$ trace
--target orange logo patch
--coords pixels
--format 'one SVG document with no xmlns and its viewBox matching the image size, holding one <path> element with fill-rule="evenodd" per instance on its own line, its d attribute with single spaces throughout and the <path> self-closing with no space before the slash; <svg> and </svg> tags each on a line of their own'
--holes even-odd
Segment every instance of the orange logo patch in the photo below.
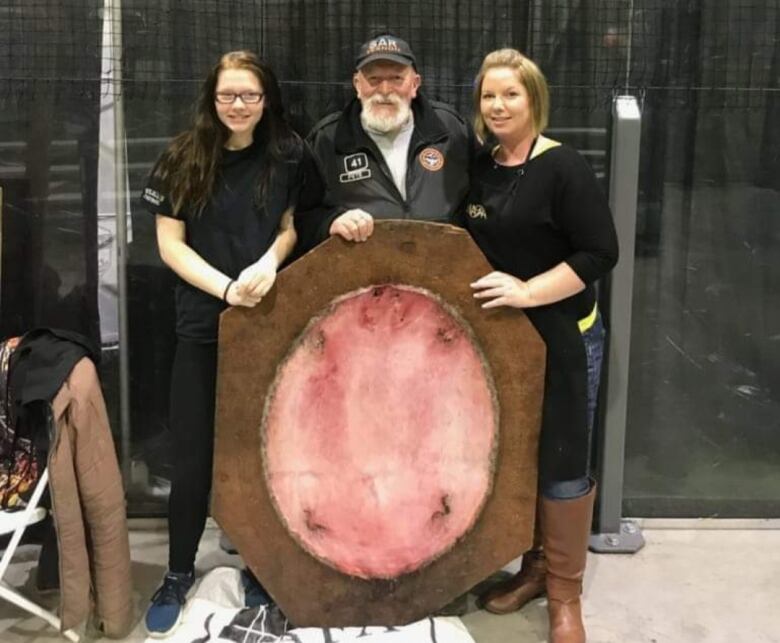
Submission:
<svg viewBox="0 0 780 643">
<path fill-rule="evenodd" d="M 419 161 L 423 168 L 430 171 L 439 171 L 444 165 L 444 158 L 442 153 L 438 150 L 434 148 L 427 148 L 422 150 L 418 157 Z"/>
</svg>

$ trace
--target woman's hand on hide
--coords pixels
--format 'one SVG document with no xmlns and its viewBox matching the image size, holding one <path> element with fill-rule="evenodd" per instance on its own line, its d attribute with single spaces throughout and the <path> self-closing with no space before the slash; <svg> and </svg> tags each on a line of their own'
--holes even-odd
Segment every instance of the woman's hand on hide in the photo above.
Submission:
<svg viewBox="0 0 780 643">
<path fill-rule="evenodd" d="M 528 283 L 503 272 L 495 271 L 484 276 L 469 285 L 476 291 L 473 296 L 477 299 L 487 299 L 481 307 L 487 309 L 503 306 L 508 306 L 518 308 L 528 307 L 532 305 L 532 299 Z"/>
</svg>

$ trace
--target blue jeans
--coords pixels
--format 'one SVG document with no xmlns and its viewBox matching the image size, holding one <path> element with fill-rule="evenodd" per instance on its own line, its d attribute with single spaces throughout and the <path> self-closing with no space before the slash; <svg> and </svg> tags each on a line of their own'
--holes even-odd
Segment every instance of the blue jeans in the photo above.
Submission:
<svg viewBox="0 0 780 643">
<path fill-rule="evenodd" d="M 586 354 L 587 364 L 587 414 L 588 428 L 592 432 L 597 404 L 606 333 L 600 313 L 597 313 L 597 318 L 591 327 L 582 334 Z M 542 493 L 547 499 L 562 500 L 580 497 L 590 492 L 590 481 L 588 475 L 583 477 L 572 480 L 550 482 L 543 488 Z"/>
<path fill-rule="evenodd" d="M 598 400 L 599 389 L 604 351 L 605 337 L 606 333 L 600 313 L 597 313 L 597 317 L 593 325 L 582 335 L 586 353 L 587 363 L 588 392 L 587 399 L 588 427 L 592 432 L 594 422 L 595 412 Z"/>
</svg>

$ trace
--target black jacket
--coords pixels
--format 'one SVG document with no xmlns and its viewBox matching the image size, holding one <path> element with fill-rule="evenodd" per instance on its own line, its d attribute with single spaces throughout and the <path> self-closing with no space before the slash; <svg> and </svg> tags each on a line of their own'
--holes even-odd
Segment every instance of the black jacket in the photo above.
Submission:
<svg viewBox="0 0 780 643">
<path fill-rule="evenodd" d="M 313 129 L 308 139 L 326 182 L 328 211 L 306 218 L 309 213 L 302 213 L 300 224 L 309 230 L 304 236 L 311 238 L 311 227 L 317 228 L 313 234 L 318 242 L 327 237 L 330 224 L 335 217 L 349 209 L 361 208 L 377 219 L 412 219 L 448 223 L 453 222 L 455 213 L 468 193 L 468 176 L 470 160 L 476 147 L 473 131 L 466 121 L 446 104 L 428 100 L 420 94 L 412 102 L 414 129 L 410 143 L 406 182 L 407 199 L 402 198 L 380 151 L 363 129 L 360 121 L 361 103 L 355 98 L 343 111 L 326 116 Z"/>
</svg>

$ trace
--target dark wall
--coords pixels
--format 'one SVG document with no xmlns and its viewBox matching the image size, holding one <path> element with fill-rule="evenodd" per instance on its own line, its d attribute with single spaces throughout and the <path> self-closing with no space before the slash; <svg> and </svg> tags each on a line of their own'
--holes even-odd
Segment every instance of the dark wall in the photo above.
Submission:
<svg viewBox="0 0 780 643">
<path fill-rule="evenodd" d="M 780 248 L 778 48 L 780 8 L 775 0 L 746 0 L 741 2 L 649 0 L 545 1 L 387 0 L 123 0 L 121 18 L 110 27 L 122 37 L 122 52 L 111 61 L 123 79 L 101 86 L 102 1 L 98 0 L 7 0 L 0 9 L 0 183 L 4 190 L 0 328 L 5 336 L 38 325 L 62 325 L 98 336 L 97 166 L 101 94 L 122 98 L 127 132 L 133 235 L 127 254 L 133 460 L 151 473 L 130 506 L 140 512 L 162 507 L 156 478 L 165 479 L 169 454 L 165 421 L 173 323 L 171 276 L 157 258 L 152 218 L 140 208 L 136 197 L 155 158 L 172 135 L 186 127 L 201 78 L 225 50 L 251 48 L 267 58 L 280 76 L 290 118 L 301 133 L 350 98 L 353 57 L 360 42 L 385 29 L 408 39 L 417 54 L 426 92 L 468 114 L 473 77 L 485 52 L 501 46 L 517 46 L 538 61 L 552 85 L 551 135 L 582 150 L 606 185 L 609 113 L 612 96 L 623 91 L 637 96 L 644 109 L 626 468 L 626 513 L 637 515 L 778 515 L 780 492 L 776 463 L 780 454 L 778 264 L 774 259 Z M 117 411 L 115 358 L 103 368 L 110 408 Z"/>
</svg>

